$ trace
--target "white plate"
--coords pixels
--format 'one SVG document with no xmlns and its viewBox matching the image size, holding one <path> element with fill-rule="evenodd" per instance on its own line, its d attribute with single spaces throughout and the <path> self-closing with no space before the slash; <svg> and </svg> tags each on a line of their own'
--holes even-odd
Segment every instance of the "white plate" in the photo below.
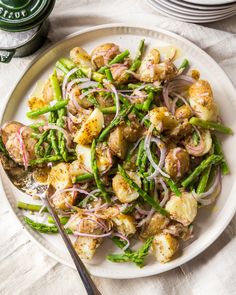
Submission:
<svg viewBox="0 0 236 295">
<path fill-rule="evenodd" d="M 235 3 L 235 0 L 184 0 L 184 1 L 195 4 L 200 4 L 209 6 L 212 5 L 223 5 L 231 3 Z"/>
<path fill-rule="evenodd" d="M 170 1 L 183 6 L 192 8 L 197 9 L 210 10 L 208 9 L 214 10 L 218 10 L 227 8 L 231 7 L 235 7 L 236 3 L 236 2 L 231 3 L 223 5 L 212 5 L 210 6 L 198 4 L 193 4 L 185 1 L 179 0 L 170 0 Z"/>
<path fill-rule="evenodd" d="M 57 59 L 68 54 L 69 50 L 75 46 L 82 46 L 90 52 L 96 46 L 104 42 L 114 42 L 120 45 L 121 49 L 130 48 L 131 54 L 135 54 L 136 48 L 140 39 L 144 37 L 149 48 L 153 46 L 166 46 L 171 44 L 180 49 L 182 53 L 176 64 L 180 64 L 183 58 L 188 58 L 193 68 L 199 69 L 202 78 L 209 80 L 213 88 L 216 101 L 219 105 L 225 124 L 236 130 L 236 118 L 235 114 L 236 110 L 236 92 L 229 79 L 215 61 L 202 50 L 192 43 L 185 39 L 175 34 L 153 27 L 149 27 L 121 24 L 111 24 L 91 28 L 72 35 L 54 45 L 38 57 L 29 67 L 17 83 L 15 88 L 10 95 L 7 103 L 0 118 L 2 122 L 14 119 L 22 121 L 26 123 L 25 116 L 28 96 L 31 92 L 35 85 L 36 81 L 46 79 L 49 74 L 52 70 Z M 195 224 L 195 240 L 189 245 L 185 245 L 181 255 L 171 262 L 164 264 L 160 264 L 150 258 L 150 262 L 144 268 L 140 269 L 131 264 L 114 264 L 105 260 L 106 254 L 115 251 L 115 246 L 108 241 L 99 249 L 95 259 L 88 267 L 91 273 L 96 276 L 124 279 L 148 276 L 161 273 L 179 266 L 193 258 L 207 248 L 210 244 L 214 242 L 223 231 L 230 221 L 236 210 L 236 201 L 235 196 L 236 184 L 235 180 L 236 170 L 236 155 L 235 151 L 236 141 L 236 136 L 229 136 L 224 139 L 224 147 L 225 153 L 230 160 L 231 174 L 224 178 L 222 192 L 216 203 L 216 207 L 213 211 L 211 207 L 207 207 L 200 210 Z M 57 260 L 69 266 L 74 267 L 72 262 L 59 236 L 44 235 L 34 231 L 26 225 L 24 225 L 27 232 L 34 241 L 51 256 Z M 18 221 L 23 224 L 23 212 L 16 208 L 17 199 L 22 198 L 29 201 L 30 197 L 23 195 L 12 186 L 1 171 L 2 181 L 4 190 L 2 190 L 1 195 L 5 195 Z"/>
<path fill-rule="evenodd" d="M 168 8 L 179 13 L 183 13 L 194 16 L 198 16 L 198 15 L 202 16 L 217 15 L 221 15 L 224 13 L 232 12 L 232 11 L 236 10 L 236 6 L 234 7 L 230 7 L 225 9 L 217 10 L 202 10 L 194 8 L 190 8 L 182 6 L 181 4 L 177 4 L 168 0 L 155 0 L 155 2 L 159 3 Z"/>
<path fill-rule="evenodd" d="M 168 8 L 153 0 L 146 0 L 147 4 L 165 16 L 173 18 L 173 19 L 185 22 L 196 23 L 206 23 L 213 22 L 225 19 L 230 17 L 236 14 L 236 10 L 235 10 L 231 12 L 219 15 L 212 16 L 206 16 L 192 15 L 192 16 L 179 12 L 174 11 L 169 8 Z"/>
</svg>

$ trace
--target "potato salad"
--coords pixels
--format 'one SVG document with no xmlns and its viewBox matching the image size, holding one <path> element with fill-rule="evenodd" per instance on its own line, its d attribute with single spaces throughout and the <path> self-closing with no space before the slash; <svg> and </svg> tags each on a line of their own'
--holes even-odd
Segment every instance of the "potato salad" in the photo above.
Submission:
<svg viewBox="0 0 236 295">
<path fill-rule="evenodd" d="M 42 182 L 54 189 L 50 199 L 66 231 L 73 241 L 75 250 L 82 259 L 92 260 L 98 247 L 103 247 L 103 241 L 108 238 L 119 248 L 117 253 L 107 253 L 107 260 L 117 263 L 133 263 L 140 267 L 144 266 L 146 256 L 153 255 L 159 263 L 166 263 L 181 254 L 180 249 L 185 241 L 194 238 L 194 221 L 201 207 L 213 204 L 221 191 L 221 176 L 229 173 L 229 168 L 223 153 L 218 133 L 231 134 L 233 130 L 223 125 L 210 83 L 201 79 L 199 71 L 191 69 L 188 59 L 184 59 L 181 65 L 176 66 L 176 51 L 173 47 L 168 55 L 164 56 L 158 47 L 152 48 L 142 40 L 137 45 L 136 54 L 131 54 L 129 49 L 120 48 L 118 44 L 110 43 L 101 44 L 89 52 L 79 46 L 71 49 L 69 56 L 60 58 L 38 94 L 29 96 L 27 118 L 33 121 L 28 126 L 16 121 L 7 122 L 1 127 L 0 149 L 2 157 L 10 157 L 16 164 L 37 172 Z M 18 208 L 32 212 L 24 218 L 26 223 L 34 229 L 46 234 L 58 233 L 58 229 L 44 204 L 34 204 L 33 199 L 40 197 L 33 195 L 32 202 L 26 203 L 19 200 Z M 35 217 L 44 214 L 45 223 L 36 222 Z"/>
</svg>

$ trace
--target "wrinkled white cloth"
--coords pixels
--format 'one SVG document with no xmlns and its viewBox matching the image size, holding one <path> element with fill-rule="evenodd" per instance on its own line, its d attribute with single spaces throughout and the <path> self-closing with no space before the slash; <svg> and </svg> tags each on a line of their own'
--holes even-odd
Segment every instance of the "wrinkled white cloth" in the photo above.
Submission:
<svg viewBox="0 0 236 295">
<path fill-rule="evenodd" d="M 216 60 L 226 72 L 236 87 L 236 17 L 231 17 L 230 19 L 202 26 L 175 21 L 162 16 L 147 6 L 144 0 L 72 0 L 68 1 L 58 0 L 50 18 L 51 24 L 48 40 L 42 49 L 31 56 L 19 59 L 15 59 L 9 64 L 0 64 L 0 105 L 6 99 L 7 95 L 30 61 L 47 47 L 69 34 L 84 28 L 105 23 L 120 22 L 155 25 L 179 34 L 195 43 L 202 48 Z M 127 294 L 140 295 L 148 294 L 169 295 L 177 295 L 236 294 L 236 216 L 218 240 L 203 253 L 183 266 L 163 274 L 147 278 L 127 280 L 117 280 L 94 278 L 98 287 L 104 295 L 114 294 L 119 295 Z M 0 295 L 40 295 L 44 294 L 71 295 L 77 294 L 82 295 L 86 294 L 77 273 L 73 270 L 49 257 L 33 243 L 16 222 L 3 198 L 0 197 Z"/>
</svg>

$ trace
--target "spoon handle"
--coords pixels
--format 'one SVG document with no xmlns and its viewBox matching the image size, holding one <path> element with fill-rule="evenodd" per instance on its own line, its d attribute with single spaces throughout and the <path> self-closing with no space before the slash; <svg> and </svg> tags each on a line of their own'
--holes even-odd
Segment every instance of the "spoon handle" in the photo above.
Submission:
<svg viewBox="0 0 236 295">
<path fill-rule="evenodd" d="M 61 236 L 64 241 L 67 248 L 74 262 L 78 272 L 80 276 L 88 295 L 101 295 L 101 294 L 95 285 L 90 276 L 90 275 L 82 261 L 76 252 L 73 246 L 62 225 L 61 224 L 58 216 L 50 202 L 49 198 L 50 196 L 50 190 L 48 190 L 46 194 L 45 202 L 51 215 L 52 215 L 55 222 L 59 230 Z"/>
</svg>

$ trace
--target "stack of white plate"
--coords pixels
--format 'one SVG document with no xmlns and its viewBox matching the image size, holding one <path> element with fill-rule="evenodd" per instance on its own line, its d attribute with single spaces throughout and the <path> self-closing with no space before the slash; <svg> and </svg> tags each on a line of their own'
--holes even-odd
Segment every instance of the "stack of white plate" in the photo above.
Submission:
<svg viewBox="0 0 236 295">
<path fill-rule="evenodd" d="M 155 9 L 160 13 L 171 18 L 182 21 L 196 23 L 204 23 L 218 21 L 232 16 L 236 14 L 236 1 L 230 0 L 169 0 L 146 0 L 149 5 Z"/>
</svg>

